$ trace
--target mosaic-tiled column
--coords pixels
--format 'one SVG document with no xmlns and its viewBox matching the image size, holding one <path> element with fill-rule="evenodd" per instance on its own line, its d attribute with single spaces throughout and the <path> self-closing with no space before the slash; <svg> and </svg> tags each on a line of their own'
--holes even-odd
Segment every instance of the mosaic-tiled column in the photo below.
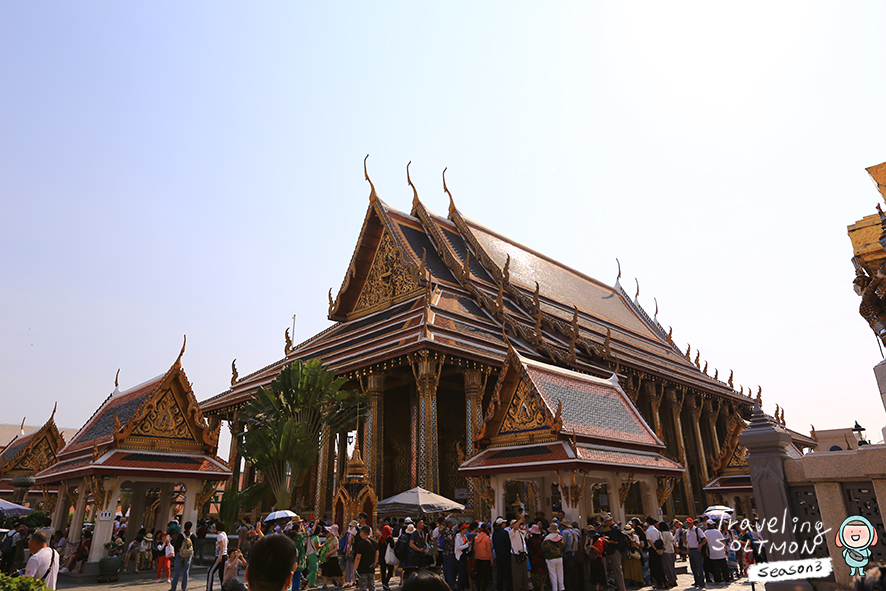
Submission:
<svg viewBox="0 0 886 591">
<path fill-rule="evenodd" d="M 369 399 L 369 407 L 364 426 L 364 460 L 371 485 L 375 488 L 378 498 L 385 498 L 382 490 L 383 478 L 383 399 L 385 379 L 385 373 L 370 373 L 368 377 L 367 392 Z"/>
<path fill-rule="evenodd" d="M 418 486 L 435 493 L 439 492 L 439 478 L 437 424 L 437 390 L 445 356 L 427 350 L 423 350 L 409 356 L 418 390 Z"/>
<path fill-rule="evenodd" d="M 678 458 L 684 469 L 682 476 L 684 494 L 684 498 L 686 505 L 685 509 L 688 515 L 694 514 L 695 507 L 694 500 L 694 496 L 688 469 L 687 453 L 683 434 L 681 414 L 684 397 L 683 393 L 678 395 L 676 389 L 667 389 L 665 392 L 664 404 L 671 410 L 676 431 L 676 439 L 678 451 Z"/>
<path fill-rule="evenodd" d="M 485 371 L 479 368 L 468 368 L 463 371 L 464 379 L 466 410 L 466 444 L 465 448 L 466 458 L 474 456 L 474 439 L 477 435 L 482 418 L 482 397 L 487 375 Z M 468 495 L 466 507 L 475 508 L 474 488 L 472 479 L 468 479 Z"/>
<path fill-rule="evenodd" d="M 662 432 L 661 420 L 659 412 L 663 396 L 663 387 L 660 388 L 654 381 L 644 381 L 643 385 L 646 393 L 650 401 L 652 411 L 652 415 L 653 429 L 657 436 L 662 436 Z"/>
</svg>

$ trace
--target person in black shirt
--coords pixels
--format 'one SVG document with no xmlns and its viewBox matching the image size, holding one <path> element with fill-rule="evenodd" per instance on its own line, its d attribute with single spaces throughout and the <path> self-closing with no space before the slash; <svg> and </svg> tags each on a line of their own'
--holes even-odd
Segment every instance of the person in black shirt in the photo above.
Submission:
<svg viewBox="0 0 886 591">
<path fill-rule="evenodd" d="M 378 552 L 378 547 L 375 542 L 370 537 L 372 531 L 370 526 L 366 525 L 359 530 L 359 539 L 354 546 L 355 560 L 355 570 L 357 574 L 358 582 L 358 591 L 369 591 L 374 589 L 374 576 Z"/>
</svg>

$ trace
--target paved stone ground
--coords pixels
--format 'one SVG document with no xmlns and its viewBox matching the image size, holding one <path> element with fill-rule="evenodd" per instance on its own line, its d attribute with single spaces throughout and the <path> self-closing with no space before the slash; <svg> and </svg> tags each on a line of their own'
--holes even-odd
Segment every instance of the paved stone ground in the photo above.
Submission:
<svg viewBox="0 0 886 591">
<path fill-rule="evenodd" d="M 144 572 L 137 574 L 127 574 L 121 575 L 120 580 L 115 583 L 97 584 L 96 577 L 80 578 L 60 576 L 58 589 L 77 589 L 81 591 L 106 591 L 128 589 L 136 589 L 140 591 L 168 591 L 170 586 L 165 582 L 157 583 L 155 578 L 150 574 Z M 708 584 L 707 589 L 714 591 L 752 591 L 752 585 L 745 577 L 737 581 L 727 584 Z M 194 591 L 204 591 L 206 579 L 206 566 L 197 566 L 191 570 L 191 577 L 189 581 L 189 590 Z M 680 574 L 678 578 L 678 586 L 672 591 L 694 591 L 692 574 Z M 755 591 L 763 591 L 763 586 L 757 583 Z M 392 589 L 398 589 L 393 583 L 399 580 L 395 577 L 392 581 Z M 383 591 L 379 582 L 376 587 L 376 591 Z M 642 587 L 642 591 L 651 591 L 651 587 Z M 216 580 L 215 590 L 219 588 Z"/>
</svg>

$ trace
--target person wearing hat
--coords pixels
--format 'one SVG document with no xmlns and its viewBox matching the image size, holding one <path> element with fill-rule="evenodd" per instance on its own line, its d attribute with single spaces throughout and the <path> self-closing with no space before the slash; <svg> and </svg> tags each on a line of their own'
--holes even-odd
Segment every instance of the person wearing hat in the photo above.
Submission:
<svg viewBox="0 0 886 591">
<path fill-rule="evenodd" d="M 353 547 L 359 536 L 357 528 L 358 523 L 355 519 L 349 522 L 347 532 L 343 535 L 339 544 L 339 561 L 345 577 L 346 587 L 350 587 L 355 586 L 355 578 L 354 565 L 355 557 L 353 551 Z"/>
<path fill-rule="evenodd" d="M 603 553 L 604 563 L 607 571 L 612 577 L 615 583 L 616 591 L 624 591 L 626 589 L 622 564 L 624 559 L 622 557 L 624 552 L 628 552 L 630 547 L 630 542 L 627 537 L 615 523 L 611 515 L 605 514 L 602 520 L 603 523 L 601 532 L 604 537 L 604 548 Z"/>
<path fill-rule="evenodd" d="M 706 552 L 710 560 L 710 568 L 713 578 L 716 583 L 726 583 L 730 576 L 726 560 L 727 550 L 724 537 L 717 527 L 715 522 L 709 519 L 705 524 L 708 526 L 698 547 L 703 551 L 707 548 Z"/>
<path fill-rule="evenodd" d="M 548 534 L 544 539 L 542 546 L 547 570 L 551 584 L 552 591 L 564 591 L 563 564 L 562 558 L 564 549 L 564 542 L 562 537 L 559 532 L 558 524 L 555 522 L 548 527 Z"/>
<path fill-rule="evenodd" d="M 518 518 L 510 521 L 510 526 L 509 539 L 511 550 L 511 563 L 512 587 L 513 591 L 528 591 L 529 585 L 529 573 L 526 563 L 528 559 L 528 549 L 522 528 L 524 518 L 524 514 L 520 513 Z"/>
<path fill-rule="evenodd" d="M 705 538 L 703 533 L 691 517 L 686 520 L 686 540 L 690 565 L 694 580 L 694 586 L 698 589 L 704 589 L 706 585 L 706 580 L 704 568 L 704 556 L 702 553 L 702 542 Z"/>
<path fill-rule="evenodd" d="M 526 540 L 528 556 L 530 567 L 530 575 L 532 582 L 533 590 L 544 590 L 547 578 L 547 570 L 542 545 L 545 535 L 539 523 L 535 523 L 529 528 Z"/>
<path fill-rule="evenodd" d="M 327 532 L 326 540 L 320 550 L 319 558 L 321 565 L 321 574 L 323 581 L 323 590 L 327 587 L 330 578 L 335 586 L 339 585 L 338 579 L 342 577 L 342 571 L 338 560 L 339 540 L 339 529 L 337 523 L 324 528 Z"/>
<path fill-rule="evenodd" d="M 456 587 L 456 591 L 463 591 L 470 587 L 469 574 L 469 555 L 471 552 L 471 543 L 468 535 L 471 527 L 469 523 L 462 523 L 454 537 L 454 556 L 458 566 L 458 575 Z"/>
</svg>

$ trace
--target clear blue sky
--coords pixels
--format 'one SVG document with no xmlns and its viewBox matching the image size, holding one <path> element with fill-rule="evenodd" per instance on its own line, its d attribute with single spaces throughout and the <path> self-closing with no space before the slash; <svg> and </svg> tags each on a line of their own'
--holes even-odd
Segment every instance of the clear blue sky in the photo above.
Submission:
<svg viewBox="0 0 886 591">
<path fill-rule="evenodd" d="M 381 196 L 392 206 L 409 210 L 406 161 L 422 198 L 431 209 L 445 214 L 441 170 L 463 214 L 605 281 L 614 282 L 618 256 L 627 286 L 639 277 L 642 302 L 651 313 L 657 296 L 661 319 L 684 349 L 688 342 L 724 377 L 733 368 L 737 385 L 763 386 L 765 409 L 782 403 L 790 426 L 802 431 L 849 426 L 856 420 L 876 433 L 886 422 L 871 368 L 881 358 L 873 335 L 858 314 L 846 226 L 871 213 L 880 198 L 863 168 L 885 161 L 884 3 L 408 3 L 42 2 L 0 4 L 0 272 L 0 362 L 1 422 L 42 423 L 59 400 L 58 423 L 78 428 L 111 391 L 117 368 L 124 389 L 166 371 L 188 333 L 184 365 L 200 400 L 227 389 L 233 357 L 242 376 L 280 358 L 293 311 L 298 314 L 297 342 L 326 327 L 327 290 L 341 284 L 368 203 L 361 158 L 370 152 L 369 171 Z"/>
</svg>

